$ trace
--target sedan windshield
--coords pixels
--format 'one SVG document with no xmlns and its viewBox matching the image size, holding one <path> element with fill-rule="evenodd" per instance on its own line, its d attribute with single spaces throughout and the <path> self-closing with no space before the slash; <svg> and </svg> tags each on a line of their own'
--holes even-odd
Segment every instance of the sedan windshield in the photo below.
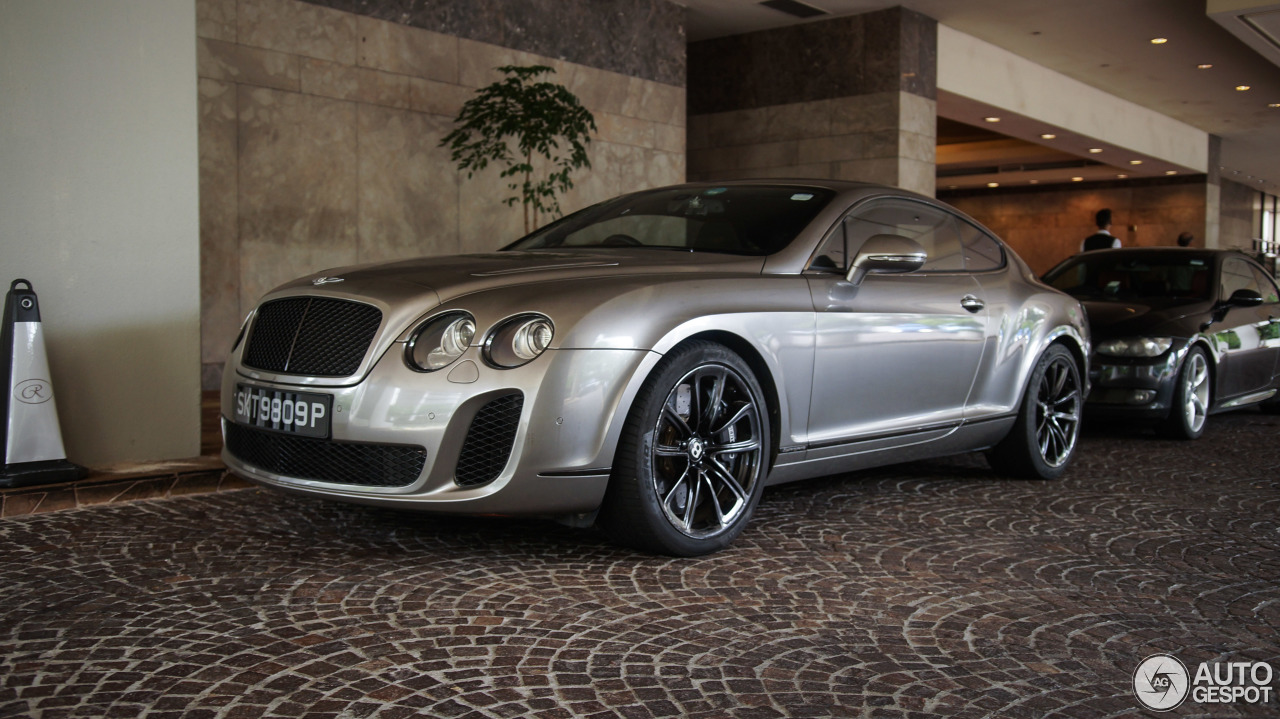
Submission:
<svg viewBox="0 0 1280 719">
<path fill-rule="evenodd" d="M 1051 270 L 1043 279 L 1050 285 L 1082 300 L 1182 299 L 1189 300 L 1209 300 L 1211 288 L 1210 275 L 1211 260 L 1201 256 L 1186 256 L 1181 253 L 1141 256 L 1086 253 Z"/>
<path fill-rule="evenodd" d="M 709 186 L 701 188 L 678 188 L 632 194 L 591 207 L 564 218 L 504 248 L 508 250 L 639 247 L 684 251 L 699 251 L 760 256 L 772 254 L 786 247 L 832 198 L 833 191 L 817 188 L 754 186 Z"/>
</svg>

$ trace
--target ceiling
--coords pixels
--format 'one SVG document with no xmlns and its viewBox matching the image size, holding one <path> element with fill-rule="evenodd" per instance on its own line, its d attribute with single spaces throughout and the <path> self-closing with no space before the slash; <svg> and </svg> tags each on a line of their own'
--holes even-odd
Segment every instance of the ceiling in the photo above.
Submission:
<svg viewBox="0 0 1280 719">
<path fill-rule="evenodd" d="M 688 39 L 693 41 L 872 11 L 900 5 L 1074 79 L 1222 138 L 1220 167 L 1224 177 L 1273 194 L 1280 194 L 1280 3 L 1263 0 L 843 0 L 803 0 L 805 4 L 828 12 L 809 21 L 760 5 L 758 0 L 677 0 L 688 7 Z M 1141 165 L 1129 165 L 1132 153 L 1023 118 L 1004 118 L 998 127 L 984 124 L 981 118 L 1000 108 L 983 108 L 947 93 L 939 93 L 938 189 L 971 187 L 999 181 L 1002 186 L 1039 183 L 1084 182 L 1184 173 L 1190 170 L 1145 157 Z M 1152 44 L 1152 38 L 1167 38 L 1164 44 Z"/>
</svg>

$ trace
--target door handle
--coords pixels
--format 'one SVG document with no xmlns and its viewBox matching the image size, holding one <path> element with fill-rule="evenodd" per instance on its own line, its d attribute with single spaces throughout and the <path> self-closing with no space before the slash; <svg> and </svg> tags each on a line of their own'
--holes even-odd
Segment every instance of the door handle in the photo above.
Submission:
<svg viewBox="0 0 1280 719">
<path fill-rule="evenodd" d="M 966 310 L 972 313 L 976 313 L 985 308 L 985 303 L 980 299 L 973 295 L 965 295 L 960 302 L 961 306 Z"/>
</svg>

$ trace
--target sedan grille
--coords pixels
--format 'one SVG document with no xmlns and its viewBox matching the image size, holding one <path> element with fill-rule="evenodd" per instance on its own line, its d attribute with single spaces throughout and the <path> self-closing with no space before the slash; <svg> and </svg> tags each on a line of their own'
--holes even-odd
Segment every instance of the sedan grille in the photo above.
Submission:
<svg viewBox="0 0 1280 719">
<path fill-rule="evenodd" d="M 313 297 L 297 297 L 269 301 L 259 308 L 243 357 L 244 366 L 271 372 L 314 376 L 343 377 L 356 373 L 381 323 L 382 312 L 375 306 L 338 299 Z"/>
<path fill-rule="evenodd" d="M 492 481 L 503 471 L 509 459 L 518 427 L 523 404 L 523 394 L 516 393 L 500 397 L 489 402 L 478 411 L 470 426 L 460 454 L 455 473 L 455 482 L 461 486 L 475 486 Z"/>
<path fill-rule="evenodd" d="M 282 476 L 369 487 L 404 487 L 416 482 L 425 467 L 428 452 L 420 446 L 350 443 L 288 435 L 256 429 L 226 422 L 226 446 L 230 453 L 242 461 L 257 468 Z"/>
</svg>

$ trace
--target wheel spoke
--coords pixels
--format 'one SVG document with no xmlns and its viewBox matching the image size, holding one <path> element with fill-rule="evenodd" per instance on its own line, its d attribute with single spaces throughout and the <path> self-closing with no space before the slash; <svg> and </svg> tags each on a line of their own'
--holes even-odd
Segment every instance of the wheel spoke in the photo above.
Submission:
<svg viewBox="0 0 1280 719">
<path fill-rule="evenodd" d="M 720 434 L 742 420 L 750 413 L 754 411 L 754 404 L 750 402 L 746 402 L 739 406 L 739 407 L 733 415 L 711 430 L 711 434 L 716 435 Z"/>
<path fill-rule="evenodd" d="M 671 485 L 671 487 L 662 498 L 662 502 L 669 512 L 675 513 L 674 499 L 682 485 L 686 483 L 690 472 L 690 468 L 686 467 L 679 478 Z M 693 493 L 686 488 L 686 495 Z"/>
<path fill-rule="evenodd" d="M 744 489 L 728 470 L 721 465 L 717 461 L 712 461 L 709 465 L 721 481 L 737 498 L 740 502 L 746 500 L 746 493 Z"/>
<path fill-rule="evenodd" d="M 758 439 L 750 438 L 741 441 L 716 445 L 709 445 L 706 452 L 711 455 L 732 454 L 756 450 L 760 448 L 760 443 Z"/>
<path fill-rule="evenodd" d="M 679 434 L 681 439 L 688 439 L 695 434 L 683 417 L 680 416 L 672 406 L 670 400 L 663 406 L 662 416 L 673 425 Z"/>
<path fill-rule="evenodd" d="M 701 407 L 698 422 L 698 428 L 706 428 L 710 431 L 719 412 L 719 406 L 722 400 L 728 379 L 726 374 L 722 369 L 717 369 L 709 373 L 712 383 L 705 407 Z"/>
<path fill-rule="evenodd" d="M 686 531 L 693 530 L 692 525 L 696 507 L 701 498 L 702 480 L 702 471 L 699 469 L 694 471 L 695 477 L 689 494 L 682 521 L 683 525 Z"/>
</svg>

